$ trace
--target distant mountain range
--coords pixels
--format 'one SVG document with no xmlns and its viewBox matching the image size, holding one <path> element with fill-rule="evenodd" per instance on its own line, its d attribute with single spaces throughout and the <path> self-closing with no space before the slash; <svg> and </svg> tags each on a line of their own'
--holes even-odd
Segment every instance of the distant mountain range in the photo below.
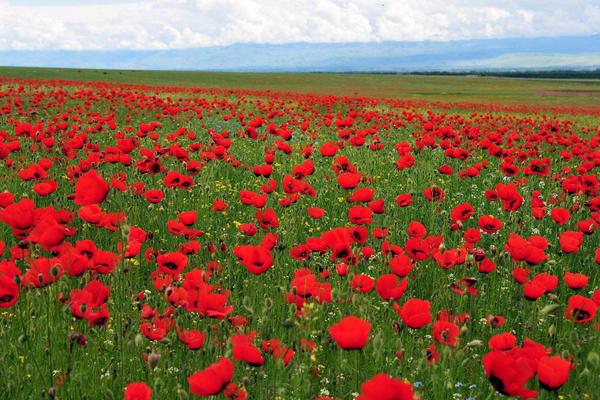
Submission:
<svg viewBox="0 0 600 400">
<path fill-rule="evenodd" d="M 509 70 L 592 69 L 600 66 L 600 34 L 589 36 L 572 36 L 558 37 L 409 42 L 392 41 L 361 43 L 301 43 L 279 44 L 239 44 L 223 46 L 170 50 L 63 51 L 0 51 L 0 66 L 72 67 L 79 68 L 177 70 L 284 72 L 291 71 L 330 72 L 389 72 Z"/>
</svg>

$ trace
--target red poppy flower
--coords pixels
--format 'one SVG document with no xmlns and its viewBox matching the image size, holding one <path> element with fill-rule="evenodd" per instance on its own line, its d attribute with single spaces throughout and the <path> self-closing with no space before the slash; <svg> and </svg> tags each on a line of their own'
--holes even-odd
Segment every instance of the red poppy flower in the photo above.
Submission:
<svg viewBox="0 0 600 400">
<path fill-rule="evenodd" d="M 397 300 L 401 298 L 404 294 L 406 290 L 408 282 L 405 277 L 401 282 L 396 275 L 392 274 L 384 274 L 377 279 L 376 286 L 376 290 L 379 296 L 385 300 Z"/>
<path fill-rule="evenodd" d="M 30 269 L 25 272 L 21 283 L 22 286 L 30 286 L 39 288 L 44 287 L 52 283 L 61 278 L 63 266 L 58 258 L 45 258 L 41 257 L 31 261 Z"/>
<path fill-rule="evenodd" d="M 451 175 L 454 173 L 450 165 L 446 164 L 443 164 L 436 170 L 440 173 L 444 175 Z"/>
<path fill-rule="evenodd" d="M 100 307 L 107 302 L 110 291 L 110 287 L 103 284 L 97 280 L 94 279 L 87 284 L 83 289 L 79 289 L 71 290 L 70 310 L 73 315 L 78 318 L 86 318 L 87 320 L 86 314 L 91 308 Z"/>
<path fill-rule="evenodd" d="M 538 361 L 537 370 L 538 379 L 543 388 L 550 391 L 554 391 L 558 389 L 566 383 L 569 377 L 570 370 L 575 366 L 572 363 L 559 357 L 555 356 L 554 357 L 544 356 Z"/>
<path fill-rule="evenodd" d="M 261 274 L 273 266 L 273 257 L 270 251 L 262 246 L 246 245 L 234 246 L 234 254 L 251 274 L 257 275 Z"/>
<path fill-rule="evenodd" d="M 4 273 L 0 272 L 0 308 L 5 308 L 12 307 L 18 301 L 19 295 L 19 287 L 15 282 L 14 278 Z"/>
<path fill-rule="evenodd" d="M 191 393 L 200 397 L 216 395 L 222 392 L 228 384 L 233 379 L 234 365 L 228 358 L 224 357 L 217 362 L 210 365 L 205 369 L 195 373 L 187 378 Z"/>
<path fill-rule="evenodd" d="M 190 226 L 195 224 L 196 223 L 197 215 L 197 211 L 193 210 L 192 211 L 188 211 L 179 213 L 177 216 L 180 222 L 184 225 L 189 227 Z"/>
<path fill-rule="evenodd" d="M 568 307 L 565 311 L 566 317 L 576 323 L 587 323 L 592 321 L 595 317 L 598 305 L 592 300 L 583 296 L 579 295 L 574 295 L 569 298 Z"/>
<path fill-rule="evenodd" d="M 33 189 L 35 193 L 41 196 L 47 196 L 54 192 L 57 189 L 58 185 L 55 180 L 47 180 L 42 182 L 35 185 L 34 185 Z"/>
<path fill-rule="evenodd" d="M 441 187 L 436 186 L 432 186 L 422 191 L 426 199 L 430 201 L 443 201 L 445 197 L 445 194 Z"/>
<path fill-rule="evenodd" d="M 402 207 L 406 207 L 410 205 L 412 202 L 412 198 L 411 194 L 407 193 L 408 194 L 401 194 L 397 196 L 395 200 L 398 206 Z"/>
<path fill-rule="evenodd" d="M 157 257 L 158 266 L 158 270 L 163 273 L 170 274 L 177 274 L 181 272 L 187 265 L 188 261 L 187 257 L 179 252 L 163 253 Z"/>
<path fill-rule="evenodd" d="M 390 266 L 393 273 L 401 277 L 407 277 L 414 268 L 411 258 L 405 255 L 397 255 L 392 258 L 390 262 Z"/>
<path fill-rule="evenodd" d="M 373 220 L 372 219 L 372 214 L 373 214 L 372 210 L 366 207 L 358 206 L 354 206 L 349 209 L 348 213 L 348 217 L 351 223 L 356 225 L 360 225 L 371 224 Z"/>
<path fill-rule="evenodd" d="M 535 370 L 527 358 L 523 357 L 518 357 L 509 352 L 501 351 L 492 351 L 484 356 L 482 360 L 485 370 L 486 375 L 489 379 L 493 387 L 499 392 L 508 396 L 518 396 L 522 399 L 537 398 L 537 392 L 525 387 L 527 383 L 535 374 Z"/>
<path fill-rule="evenodd" d="M 247 363 L 252 366 L 258 366 L 263 365 L 265 361 L 258 348 L 252 344 L 253 338 L 248 335 L 240 334 L 236 334 L 231 337 L 231 341 L 233 349 L 233 358 L 237 361 L 243 361 Z"/>
<path fill-rule="evenodd" d="M 53 215 L 49 214 L 44 214 L 29 235 L 27 239 L 31 242 L 36 243 L 46 250 L 50 250 L 62 244 L 66 235 L 67 231 L 64 226 L 58 223 Z"/>
<path fill-rule="evenodd" d="M 587 285 L 589 281 L 589 277 L 587 275 L 579 273 L 572 273 L 567 271 L 564 276 L 564 280 L 566 285 L 571 289 L 577 290 L 583 288 Z"/>
<path fill-rule="evenodd" d="M 253 236 L 257 233 L 257 229 L 256 225 L 252 224 L 240 224 L 238 228 L 242 233 L 248 236 Z"/>
<path fill-rule="evenodd" d="M 471 243 L 472 244 L 476 243 L 480 240 L 481 236 L 481 234 L 480 230 L 473 228 L 470 228 L 466 229 L 463 235 L 467 243 Z"/>
<path fill-rule="evenodd" d="M 503 224 L 500 220 L 490 215 L 484 215 L 479 218 L 478 225 L 480 229 L 489 234 L 493 234 L 497 232 L 502 228 Z"/>
<path fill-rule="evenodd" d="M 495 328 L 499 327 L 505 324 L 505 322 L 506 322 L 504 317 L 495 315 L 491 315 L 486 318 L 488 324 Z"/>
<path fill-rule="evenodd" d="M 271 208 L 267 208 L 264 210 L 256 210 L 255 216 L 259 226 L 264 230 L 271 228 L 275 228 L 279 227 L 279 223 L 276 212 Z"/>
<path fill-rule="evenodd" d="M 479 262 L 477 266 L 480 273 L 488 273 L 493 272 L 496 268 L 496 267 L 495 263 L 491 260 L 486 258 Z"/>
<path fill-rule="evenodd" d="M 575 231 L 567 231 L 560 234 L 559 240 L 562 251 L 566 253 L 574 253 L 579 251 L 579 249 L 583 242 L 583 233 Z"/>
<path fill-rule="evenodd" d="M 5 208 L 14 202 L 14 196 L 12 193 L 4 191 L 5 192 L 0 192 L 0 208 Z"/>
<path fill-rule="evenodd" d="M 371 201 L 376 191 L 376 189 L 370 188 L 361 188 L 356 190 L 348 197 L 348 201 L 353 202 L 361 202 L 366 203 Z"/>
<path fill-rule="evenodd" d="M 550 214 L 553 220 L 560 225 L 564 224 L 569 220 L 570 216 L 570 215 L 569 211 L 563 208 L 556 208 L 552 210 Z"/>
<path fill-rule="evenodd" d="M 290 256 L 295 259 L 298 260 L 305 260 L 309 258 L 310 256 L 310 249 L 307 245 L 301 244 L 295 246 L 290 249 Z"/>
<path fill-rule="evenodd" d="M 311 207 L 309 207 L 308 210 L 309 216 L 314 219 L 318 219 L 322 218 L 325 212 L 325 210 L 321 208 Z"/>
<path fill-rule="evenodd" d="M 339 322 L 332 325 L 329 329 L 329 333 L 338 346 L 346 350 L 362 349 L 366 345 L 371 329 L 371 325 L 369 322 L 354 316 L 349 316 L 344 318 Z"/>
<path fill-rule="evenodd" d="M 319 151 L 322 157 L 333 157 L 336 153 L 338 149 L 335 144 L 331 141 L 325 143 L 320 147 Z"/>
<path fill-rule="evenodd" d="M 152 392 L 151 388 L 144 382 L 134 382 L 127 385 L 125 389 L 124 396 L 124 400 L 150 400 Z"/>
<path fill-rule="evenodd" d="M 469 218 L 474 215 L 475 211 L 472 205 L 468 203 L 463 203 L 454 207 L 451 213 L 451 218 L 453 222 L 460 221 L 464 222 Z"/>
<path fill-rule="evenodd" d="M 31 229 L 34 223 L 34 212 L 35 206 L 33 200 L 29 199 L 24 199 L 18 202 L 10 204 L 0 210 L 0 220 L 12 228 L 14 233 L 17 234 L 23 233 Z"/>
<path fill-rule="evenodd" d="M 432 319 L 430 311 L 430 301 L 414 298 L 405 302 L 401 308 L 397 303 L 394 303 L 394 308 L 395 310 L 401 318 L 404 324 L 413 329 L 419 329 L 431 323 Z"/>
<path fill-rule="evenodd" d="M 143 193 L 146 199 L 149 203 L 157 203 L 161 201 L 164 197 L 164 193 L 161 190 L 157 189 L 150 189 L 152 190 L 147 190 Z"/>
<path fill-rule="evenodd" d="M 353 278 L 351 284 L 354 291 L 361 293 L 367 293 L 374 289 L 375 284 L 374 280 L 370 277 L 366 275 L 362 274 L 356 274 Z"/>
<path fill-rule="evenodd" d="M 439 320 L 434 323 L 433 328 L 433 336 L 436 341 L 441 344 L 449 346 L 454 346 L 458 343 L 459 329 L 457 325 L 449 321 Z"/>
<path fill-rule="evenodd" d="M 101 203 L 107 197 L 109 190 L 109 185 L 95 170 L 91 170 L 80 176 L 75 185 L 74 203 L 78 205 L 84 206 Z"/>
<path fill-rule="evenodd" d="M 361 393 L 357 398 L 357 400 L 414 400 L 413 388 L 411 384 L 399 379 L 392 378 L 391 376 L 382 373 L 377 375 L 366 381 L 361 386 Z"/>
<path fill-rule="evenodd" d="M 197 350 L 202 348 L 204 344 L 206 336 L 206 333 L 195 329 L 188 330 L 184 330 L 177 327 L 177 331 L 179 339 L 183 343 L 191 350 Z"/>
<path fill-rule="evenodd" d="M 505 250 L 511 254 L 513 261 L 526 261 L 530 264 L 537 265 L 549 257 L 543 252 L 547 246 L 547 242 L 531 237 L 527 240 L 519 236 L 518 234 L 511 232 L 507 243 L 505 246 Z"/>
<path fill-rule="evenodd" d="M 342 189 L 354 189 L 359 184 L 362 177 L 360 174 L 356 173 L 346 172 L 348 173 L 343 173 L 337 176 L 338 183 Z"/>
</svg>

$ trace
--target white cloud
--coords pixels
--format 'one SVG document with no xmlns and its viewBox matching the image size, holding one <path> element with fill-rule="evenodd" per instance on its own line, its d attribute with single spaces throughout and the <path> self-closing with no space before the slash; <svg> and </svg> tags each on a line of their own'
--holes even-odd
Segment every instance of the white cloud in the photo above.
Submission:
<svg viewBox="0 0 600 400">
<path fill-rule="evenodd" d="M 78 2 L 68 0 L 30 1 L 14 1 L 0 0 L 0 50 L 113 49 L 154 49 L 183 48 L 240 43 L 335 42 L 397 40 L 444 40 L 492 37 L 550 36 L 600 33 L 600 0 L 415 0 L 411 1 L 397 0 L 189 0 L 111 1 L 107 4 L 98 1 Z"/>
</svg>

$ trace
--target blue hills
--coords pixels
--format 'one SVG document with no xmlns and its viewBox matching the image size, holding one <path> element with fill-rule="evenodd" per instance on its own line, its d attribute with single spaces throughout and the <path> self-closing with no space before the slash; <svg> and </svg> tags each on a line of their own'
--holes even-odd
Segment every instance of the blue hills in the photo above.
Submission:
<svg viewBox="0 0 600 400">
<path fill-rule="evenodd" d="M 600 34 L 597 35 L 531 38 L 490 39 L 416 42 L 391 41 L 360 43 L 300 43 L 278 44 L 240 44 L 183 49 L 161 50 L 91 50 L 75 51 L 67 50 L 45 51 L 0 51 L 0 66 L 58 67 L 112 69 L 189 70 L 218 71 L 277 72 L 398 72 L 512 70 L 593 69 L 600 67 Z"/>
</svg>

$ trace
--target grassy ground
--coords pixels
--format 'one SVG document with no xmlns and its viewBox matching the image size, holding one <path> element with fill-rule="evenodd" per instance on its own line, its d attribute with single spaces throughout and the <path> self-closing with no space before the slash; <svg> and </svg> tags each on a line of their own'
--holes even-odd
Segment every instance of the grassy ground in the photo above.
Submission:
<svg viewBox="0 0 600 400">
<path fill-rule="evenodd" d="M 400 75 L 354 74 L 261 73 L 239 73 L 103 70 L 40 68 L 17 68 L 0 67 L 0 77 L 13 77 L 39 79 L 96 80 L 157 85 L 182 86 L 194 86 L 211 88 L 240 89 L 265 89 L 284 92 L 311 92 L 321 94 L 394 98 L 416 100 L 449 102 L 491 103 L 505 105 L 527 105 L 573 107 L 592 107 L 600 101 L 600 80 L 558 80 L 461 76 L 422 76 Z"/>
</svg>

